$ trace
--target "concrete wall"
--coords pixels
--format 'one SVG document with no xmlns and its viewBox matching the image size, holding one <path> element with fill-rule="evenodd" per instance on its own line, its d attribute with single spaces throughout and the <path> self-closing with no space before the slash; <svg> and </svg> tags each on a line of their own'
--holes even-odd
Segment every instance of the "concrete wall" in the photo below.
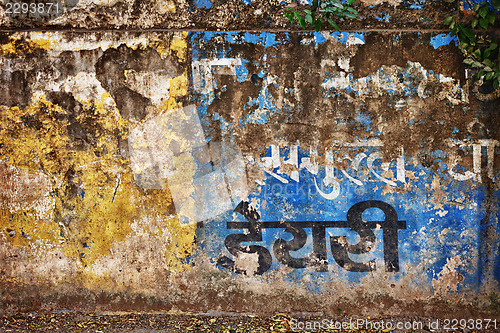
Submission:
<svg viewBox="0 0 500 333">
<path fill-rule="evenodd" d="M 444 2 L 359 1 L 356 5 L 362 20 L 344 24 L 345 32 L 299 32 L 281 15 L 286 2 L 260 1 L 82 1 L 60 5 L 66 12 L 29 17 L 10 15 L 2 4 L 0 47 L 0 273 L 1 312 L 64 309 L 116 311 L 145 310 L 208 312 L 215 311 L 266 313 L 296 311 L 366 315 L 446 315 L 460 311 L 459 315 L 498 313 L 500 269 L 498 226 L 499 210 L 500 120 L 498 93 L 484 94 L 465 69 L 456 44 L 439 22 L 458 6 Z"/>
</svg>

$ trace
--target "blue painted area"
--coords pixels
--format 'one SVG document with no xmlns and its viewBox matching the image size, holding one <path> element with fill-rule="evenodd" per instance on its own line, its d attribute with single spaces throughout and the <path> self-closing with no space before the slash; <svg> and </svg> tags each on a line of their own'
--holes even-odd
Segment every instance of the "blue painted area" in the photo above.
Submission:
<svg viewBox="0 0 500 333">
<path fill-rule="evenodd" d="M 316 32 L 314 32 L 315 43 L 318 44 L 320 44 L 326 41 L 325 36 L 324 38 L 323 34 Z"/>
<path fill-rule="evenodd" d="M 372 129 L 371 123 L 372 125 L 372 123 L 369 115 L 360 113 L 361 112 L 357 112 L 355 116 L 355 122 L 359 124 L 363 127 L 364 130 L 368 130 Z"/>
<path fill-rule="evenodd" d="M 403 2 L 398 6 L 407 9 L 422 9 L 424 4 L 425 4 L 426 0 L 413 0 L 409 1 L 407 0 L 403 0 Z"/>
<path fill-rule="evenodd" d="M 249 197 L 249 201 L 261 203 L 257 208 L 262 222 L 279 221 L 315 221 L 319 223 L 326 221 L 346 221 L 348 210 L 357 203 L 368 200 L 379 200 L 389 204 L 397 211 L 398 219 L 406 221 L 406 229 L 398 230 L 400 272 L 390 272 L 397 278 L 403 277 L 417 267 L 427 276 L 419 276 L 422 283 L 437 279 L 450 258 L 459 256 L 462 261 L 460 272 L 464 278 L 464 285 L 475 288 L 479 287 L 481 277 L 477 267 L 476 254 L 479 250 L 481 226 L 478 222 L 486 217 L 480 208 L 484 200 L 485 187 L 478 191 L 464 192 L 464 183 L 452 179 L 444 163 L 438 170 L 430 170 L 416 161 L 409 160 L 406 164 L 407 173 L 425 175 L 416 180 L 405 179 L 406 185 L 399 181 L 399 186 L 407 188 L 403 193 L 383 193 L 384 183 L 369 173 L 349 171 L 350 175 L 364 182 L 361 187 L 348 180 L 341 169 L 334 169 L 334 176 L 340 180 L 338 195 L 335 199 L 327 199 L 318 192 L 330 193 L 335 188 L 322 184 L 327 171 L 322 167 L 316 175 L 306 170 L 301 170 L 298 182 L 282 174 L 288 182 L 283 182 L 270 175 L 265 179 L 264 185 L 257 187 Z M 313 272 L 309 269 L 292 269 L 286 278 L 291 281 L 301 281 L 306 275 L 311 279 L 308 283 L 313 291 L 325 291 L 319 282 L 331 280 L 356 283 L 371 272 L 352 272 L 340 267 L 332 255 L 329 242 L 330 237 L 345 236 L 350 245 L 359 242 L 359 235 L 349 228 L 326 228 L 328 264 L 328 272 Z M 224 246 L 224 240 L 228 235 L 244 233 L 243 229 L 227 230 L 226 221 L 245 222 L 245 217 L 229 212 L 219 220 L 206 222 L 203 229 L 198 230 L 201 239 L 210 239 L 209 243 L 202 243 L 204 253 L 208 253 L 212 258 L 219 258 L 221 254 L 232 257 Z M 269 272 L 283 268 L 273 251 L 273 245 L 277 239 L 291 240 L 292 236 L 281 228 L 264 228 L 262 232 L 262 241 L 247 243 L 263 246 L 272 254 L 273 260 Z M 374 232 L 378 240 L 369 253 L 350 256 L 352 260 L 358 262 L 367 262 L 374 259 L 378 270 L 384 270 L 383 231 Z M 430 190 L 434 177 L 439 177 L 440 181 L 449 185 L 438 190 L 443 192 L 447 203 L 437 206 L 432 204 L 435 190 Z M 304 228 L 307 234 L 307 241 L 301 249 L 292 252 L 295 258 L 307 257 L 313 251 L 311 228 Z M 384 214 L 379 208 L 372 208 L 363 212 L 362 219 L 368 221 L 384 221 Z M 378 152 L 376 147 L 367 147 L 362 151 L 369 156 Z M 287 148 L 282 148 L 280 154 L 286 158 L 290 152 Z M 309 154 L 299 150 L 299 161 Z M 433 157 L 438 158 L 446 153 L 438 151 Z M 470 181 L 465 186 L 473 186 Z M 267 156 L 272 154 L 268 149 Z"/>
<path fill-rule="evenodd" d="M 386 273 L 396 280 L 416 274 L 415 283 L 430 287 L 454 257 L 461 262 L 457 270 L 464 278 L 459 287 L 477 291 L 484 281 L 486 272 L 492 272 L 500 280 L 500 259 L 497 254 L 493 270 L 484 253 L 487 239 L 484 235 L 496 228 L 500 234 L 497 212 L 488 214 L 484 204 L 490 200 L 500 200 L 500 190 L 487 190 L 485 183 L 468 176 L 472 169 L 472 147 L 462 150 L 469 159 L 454 166 L 450 164 L 449 149 L 429 152 L 423 142 L 419 147 L 421 154 L 430 157 L 431 165 L 423 165 L 419 159 L 403 156 L 388 161 L 383 158 L 382 148 L 374 144 L 334 150 L 331 156 L 321 151 L 319 155 L 331 159 L 332 164 L 327 168 L 324 164 L 315 171 L 302 166 L 296 168 L 297 174 L 292 177 L 289 171 L 283 171 L 284 162 L 293 160 L 291 147 L 279 147 L 281 168 L 263 167 L 264 159 L 272 157 L 272 150 L 268 146 L 266 153 L 256 159 L 252 167 L 264 170 L 265 178 L 251 189 L 248 201 L 254 203 L 263 224 L 279 221 L 320 223 L 335 221 L 347 221 L 347 213 L 354 205 L 371 200 L 388 204 L 396 211 L 398 220 L 406 221 L 406 228 L 397 229 L 399 270 Z M 280 47 L 289 48 L 290 35 L 286 34 L 238 32 L 193 32 L 189 36 L 192 47 L 193 66 L 199 62 L 204 68 L 193 67 L 193 87 L 198 112 L 207 137 L 212 137 L 211 129 L 214 122 L 219 123 L 221 136 L 234 140 L 235 129 L 258 125 L 264 130 L 270 129 L 269 121 L 277 119 L 278 114 L 288 121 L 301 120 L 292 118 L 304 108 L 301 104 L 277 106 L 278 92 L 289 98 L 300 92 L 294 85 L 280 86 L 280 72 L 270 68 L 271 55 L 280 54 Z M 438 83 L 449 79 L 424 68 L 418 63 L 408 62 L 406 66 L 381 66 L 375 73 L 355 79 L 351 72 L 340 65 L 337 58 L 332 57 L 328 70 L 322 73 L 322 87 L 316 91 L 327 99 L 348 93 L 355 99 L 357 95 L 384 94 L 387 98 L 387 107 L 401 111 L 412 98 L 435 97 L 432 89 L 426 89 L 426 82 Z M 334 257 L 335 245 L 331 240 L 344 236 L 347 243 L 353 245 L 360 242 L 360 235 L 346 224 L 340 227 L 325 227 L 326 271 L 316 271 L 314 267 L 300 268 L 287 267 L 274 249 L 277 240 L 292 241 L 293 235 L 281 227 L 263 227 L 260 240 L 243 242 L 242 246 L 258 246 L 271 257 L 272 262 L 265 275 L 287 268 L 285 275 L 287 280 L 305 285 L 313 292 L 328 290 L 328 283 L 356 283 L 373 273 L 368 271 L 358 272 L 342 267 Z M 230 229 L 226 222 L 247 222 L 246 218 L 239 213 L 229 212 L 205 223 L 197 232 L 201 252 L 216 262 L 223 256 L 235 261 L 225 244 L 229 235 L 244 235 L 248 228 Z M 241 105 L 243 109 L 239 119 L 229 119 L 222 110 L 213 108 L 214 101 L 230 91 L 227 76 L 221 84 L 222 75 L 230 75 L 235 85 L 255 86 L 251 94 L 243 95 Z M 375 129 L 365 104 L 353 109 L 349 118 L 332 116 L 339 128 L 355 128 L 367 131 L 374 140 L 386 129 Z M 377 272 L 385 272 L 384 228 L 372 231 L 376 240 L 368 252 L 348 255 L 354 263 L 375 262 Z M 307 239 L 302 247 L 289 253 L 294 258 L 305 258 L 315 251 L 313 227 L 303 227 Z M 365 43 L 365 34 L 342 32 L 334 32 L 329 35 L 348 47 Z M 328 42 L 324 34 L 306 32 L 299 34 L 305 48 L 312 48 Z M 363 211 L 362 220 L 382 221 L 386 215 L 377 207 Z M 448 34 L 433 35 L 430 43 L 436 48 L 454 41 Z M 298 148 L 297 159 L 299 165 L 312 158 L 311 152 Z M 423 120 L 408 118 L 401 120 L 413 126 L 423 126 Z M 483 146 L 479 163 L 485 168 L 488 153 Z M 250 55 L 241 51 L 240 44 L 259 51 Z M 283 69 L 297 64 L 285 63 Z M 492 246 L 496 249 L 499 245 L 497 239 Z M 355 141 L 365 138 L 351 138 Z M 403 175 L 399 163 L 403 165 Z"/>
<path fill-rule="evenodd" d="M 289 34 L 281 34 L 279 40 L 275 34 L 267 32 L 254 33 L 250 32 L 208 32 L 200 33 L 196 32 L 190 34 L 190 40 L 192 44 L 201 46 L 210 42 L 215 38 L 222 38 L 228 47 L 223 47 L 218 43 L 216 50 L 207 51 L 201 47 L 193 47 L 192 56 L 193 61 L 209 58 L 214 56 L 220 59 L 232 59 L 230 45 L 249 44 L 259 45 L 265 48 L 276 47 L 282 44 L 282 40 L 289 40 Z M 254 108 L 254 112 L 239 120 L 239 126 L 243 126 L 246 124 L 262 124 L 266 122 L 272 114 L 279 112 L 275 105 L 275 99 L 271 94 L 269 89 L 270 85 L 277 86 L 272 83 L 272 79 L 268 79 L 267 75 L 263 69 L 258 73 L 258 77 L 263 79 L 263 85 L 259 95 L 252 98 L 248 101 L 246 106 Z M 200 96 L 201 105 L 197 108 L 201 116 L 203 125 L 208 125 L 210 122 L 210 118 L 207 113 L 207 108 L 217 96 L 214 94 L 204 94 Z M 235 77 L 238 82 L 243 82 L 249 80 L 251 76 L 246 66 L 251 61 L 242 57 L 237 57 L 241 64 L 234 66 L 235 70 Z M 220 121 L 226 134 L 235 125 L 231 123 L 225 123 L 222 117 L 215 118 Z M 265 67 L 268 55 L 264 55 L 258 62 L 254 62 L 255 67 Z M 215 75 L 211 75 L 213 76 L 211 89 L 220 89 Z M 209 84 L 206 80 L 206 72 L 201 73 L 201 86 Z"/>
<path fill-rule="evenodd" d="M 212 2 L 209 0 L 194 0 L 193 3 L 196 7 L 206 9 L 210 8 L 212 6 Z"/>
<path fill-rule="evenodd" d="M 455 45 L 457 45 L 457 37 L 455 36 L 451 36 L 450 33 L 445 33 L 447 34 L 442 33 L 431 37 L 431 39 L 430 43 L 434 48 L 435 49 L 439 48 L 441 46 L 448 45 L 452 42 L 455 42 Z"/>
<path fill-rule="evenodd" d="M 381 17 L 380 17 L 376 15 L 373 16 L 379 21 L 389 22 L 389 14 L 387 13 L 383 13 L 385 14 Z"/>
<path fill-rule="evenodd" d="M 239 83 L 246 81 L 249 77 L 249 73 L 247 69 L 246 64 L 250 62 L 246 61 L 248 60 L 242 59 L 242 64 L 235 67 L 235 71 L 238 82 L 241 82 Z"/>
</svg>

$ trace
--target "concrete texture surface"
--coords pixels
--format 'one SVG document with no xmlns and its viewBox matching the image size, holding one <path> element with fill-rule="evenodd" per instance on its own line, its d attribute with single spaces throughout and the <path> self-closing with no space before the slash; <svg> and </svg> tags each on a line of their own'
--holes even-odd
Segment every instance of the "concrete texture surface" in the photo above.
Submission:
<svg viewBox="0 0 500 333">
<path fill-rule="evenodd" d="M 499 169 L 500 133 L 499 92 L 485 93 L 462 63 L 461 53 L 440 22 L 446 15 L 461 8 L 462 3 L 358 1 L 360 20 L 342 25 L 343 31 L 300 32 L 281 15 L 288 2 L 234 1 L 153 2 L 91 1 L 60 3 L 65 12 L 32 18 L 8 15 L 5 2 L 0 15 L 0 311 L 5 314 L 30 311 L 146 311 L 204 313 L 211 311 L 262 314 L 310 312 L 326 316 L 336 314 L 338 309 L 349 309 L 349 314 L 366 317 L 412 315 L 436 318 L 495 318 L 499 312 Z"/>
</svg>

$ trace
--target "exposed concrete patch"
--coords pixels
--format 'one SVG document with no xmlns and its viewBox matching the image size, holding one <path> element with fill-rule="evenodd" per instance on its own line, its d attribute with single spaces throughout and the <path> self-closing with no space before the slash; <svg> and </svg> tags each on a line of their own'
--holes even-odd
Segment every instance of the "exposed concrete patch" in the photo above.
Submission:
<svg viewBox="0 0 500 333">
<path fill-rule="evenodd" d="M 456 292 L 458 288 L 459 283 L 463 280 L 463 276 L 459 274 L 457 270 L 463 263 L 458 255 L 449 259 L 443 269 L 438 275 L 437 279 L 433 280 L 432 283 L 433 288 L 440 294 L 446 293 L 449 291 Z"/>
<path fill-rule="evenodd" d="M 236 268 L 244 272 L 244 274 L 249 275 L 255 275 L 255 274 L 258 270 L 259 265 L 258 261 L 259 257 L 258 254 L 254 253 L 241 253 L 236 259 L 235 264 Z"/>
<path fill-rule="evenodd" d="M 9 209 L 11 213 L 19 210 L 24 211 L 34 210 L 34 216 L 38 219 L 42 219 L 49 220 L 53 218 L 52 212 L 55 203 L 50 194 L 52 190 L 52 184 L 49 178 L 40 172 L 33 174 L 27 172 L 23 172 L 16 168 L 2 163 L 0 166 L 0 205 Z"/>
</svg>

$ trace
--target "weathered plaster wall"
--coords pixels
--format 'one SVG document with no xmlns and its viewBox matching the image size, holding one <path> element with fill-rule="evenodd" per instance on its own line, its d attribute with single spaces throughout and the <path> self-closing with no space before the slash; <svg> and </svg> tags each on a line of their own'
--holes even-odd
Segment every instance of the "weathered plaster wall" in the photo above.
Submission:
<svg viewBox="0 0 500 333">
<path fill-rule="evenodd" d="M 191 1 L 179 0 L 158 0 L 152 1 L 130 0 L 73 0 L 71 1 L 50 1 L 58 6 L 45 6 L 41 12 L 25 13 L 21 10 L 17 14 L 7 3 L 15 1 L 5 1 L 0 8 L 0 19 L 3 27 L 12 29 L 19 28 L 39 28 L 104 29 L 165 29 L 252 30 L 269 29 L 290 30 L 288 20 L 281 14 L 285 6 L 300 7 L 312 2 L 307 0 L 294 1 L 262 0 L 195 0 Z M 359 20 L 343 23 L 343 28 L 362 29 L 360 30 L 395 28 L 424 29 L 435 28 L 442 29 L 441 21 L 460 4 L 443 1 L 369 0 L 361 0 L 354 6 L 360 11 Z"/>
<path fill-rule="evenodd" d="M 346 32 L 290 32 L 281 11 L 287 3 L 251 1 L 77 2 L 71 10 L 53 17 L 22 18 L 0 13 L 4 29 L 0 36 L 0 312 L 61 309 L 102 310 L 243 311 L 247 312 L 300 311 L 335 313 L 338 308 L 357 315 L 402 314 L 440 315 L 454 312 L 460 304 L 461 316 L 497 310 L 500 273 L 498 226 L 499 209 L 500 117 L 497 93 L 484 95 L 470 79 L 453 40 L 441 30 L 440 22 L 455 6 L 442 2 L 358 2 L 362 20 L 346 25 Z M 29 31 L 31 27 L 45 28 L 45 32 Z"/>
</svg>

